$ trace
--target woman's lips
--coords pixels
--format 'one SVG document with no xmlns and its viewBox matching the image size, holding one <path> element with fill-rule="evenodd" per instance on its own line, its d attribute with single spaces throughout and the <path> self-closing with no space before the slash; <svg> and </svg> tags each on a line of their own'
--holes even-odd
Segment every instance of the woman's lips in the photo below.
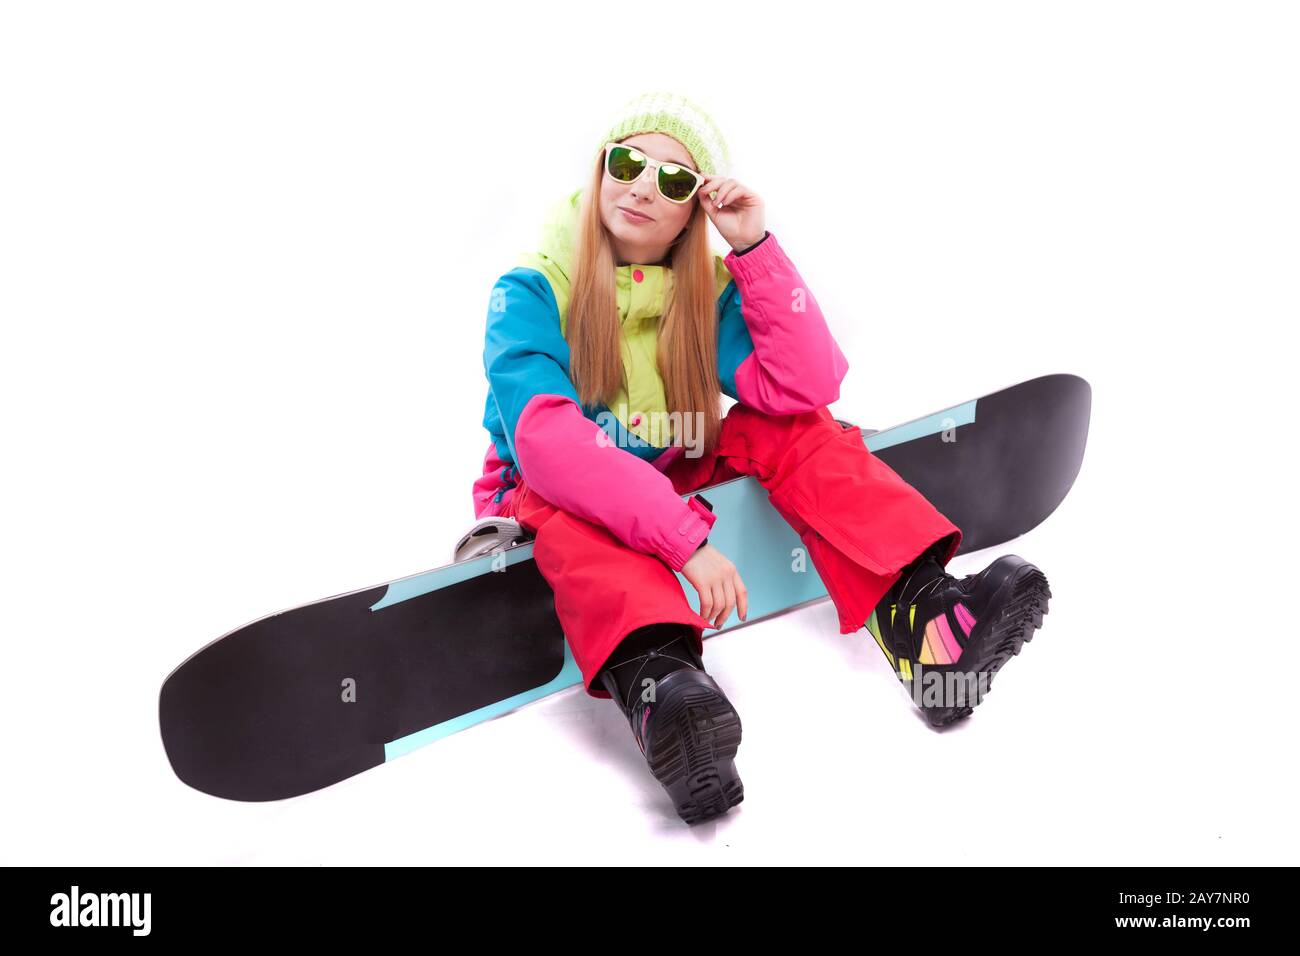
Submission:
<svg viewBox="0 0 1300 956">
<path fill-rule="evenodd" d="M 618 207 L 628 221 L 639 223 L 642 223 L 652 221 L 650 218 L 633 212 L 623 207 Z"/>
</svg>

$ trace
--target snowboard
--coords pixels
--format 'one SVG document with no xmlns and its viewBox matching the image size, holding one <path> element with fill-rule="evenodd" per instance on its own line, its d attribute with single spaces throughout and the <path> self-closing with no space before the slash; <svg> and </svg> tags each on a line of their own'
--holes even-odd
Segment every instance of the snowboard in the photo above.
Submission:
<svg viewBox="0 0 1300 956">
<path fill-rule="evenodd" d="M 263 617 L 212 641 L 185 660 L 163 681 L 159 702 L 160 733 L 170 765 L 183 782 L 210 795 L 242 801 L 272 801 L 315 791 L 582 681 L 554 610 L 552 591 L 533 563 L 531 538 L 516 546 Z M 862 430 L 866 446 L 963 531 L 960 553 L 999 545 L 1035 527 L 1062 502 L 1080 470 L 1089 425 L 1091 388 L 1081 377 L 1057 373 L 1034 379 L 884 430 Z M 749 619 L 742 624 L 734 613 L 722 628 L 703 632 L 707 638 L 828 597 L 811 560 L 793 560 L 803 543 L 767 500 L 767 491 L 749 475 L 700 489 L 719 516 L 709 540 L 736 564 L 749 592 Z M 679 573 L 688 602 L 698 611 L 698 595 Z"/>
</svg>

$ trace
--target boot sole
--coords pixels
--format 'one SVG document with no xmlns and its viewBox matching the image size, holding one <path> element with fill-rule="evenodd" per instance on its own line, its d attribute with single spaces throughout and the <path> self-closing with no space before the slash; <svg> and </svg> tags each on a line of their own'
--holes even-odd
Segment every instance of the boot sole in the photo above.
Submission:
<svg viewBox="0 0 1300 956">
<path fill-rule="evenodd" d="M 703 683 L 679 683 L 674 687 L 670 675 L 660 682 L 659 711 L 652 716 L 656 728 L 648 747 L 647 761 L 652 773 L 668 793 L 680 818 L 691 825 L 721 816 L 744 799 L 743 785 L 733 763 L 741 740 L 742 727 L 739 716 L 720 690 Z"/>
<path fill-rule="evenodd" d="M 1046 576 L 1034 565 L 1025 562 L 1012 570 L 998 587 L 989 606 L 999 608 L 982 636 L 975 641 L 976 656 L 972 662 L 961 662 L 954 666 L 965 672 L 988 673 L 985 691 L 991 691 L 995 676 L 1005 663 L 1020 653 L 1025 643 L 1031 640 L 1048 612 L 1051 593 Z M 984 695 L 972 694 L 974 704 L 957 707 L 921 708 L 932 727 L 941 728 L 970 716 L 975 706 L 983 702 Z M 1015 556 L 1005 556 L 999 561 L 1020 560 Z M 996 566 L 990 569 L 991 574 L 996 573 Z"/>
</svg>

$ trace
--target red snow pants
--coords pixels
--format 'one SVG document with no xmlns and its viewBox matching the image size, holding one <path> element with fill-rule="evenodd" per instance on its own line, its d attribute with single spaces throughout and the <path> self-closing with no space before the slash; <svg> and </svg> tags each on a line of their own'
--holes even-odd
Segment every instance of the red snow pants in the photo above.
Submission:
<svg viewBox="0 0 1300 956">
<path fill-rule="evenodd" d="M 865 447 L 860 427 L 844 429 L 824 406 L 800 415 L 772 416 L 736 403 L 725 414 L 716 450 L 697 457 L 680 456 L 664 472 L 680 495 L 740 476 L 753 476 L 768 491 L 770 503 L 797 532 L 838 613 L 841 634 L 859 630 L 905 566 L 935 542 L 952 535 L 942 561 L 949 561 L 959 546 L 962 533 L 923 496 Z M 553 506 L 531 490 L 520 476 L 505 512 L 534 536 L 534 560 L 554 593 L 556 611 L 590 696 L 610 697 L 596 677 L 611 653 L 630 632 L 645 625 L 669 621 L 689 627 L 702 654 L 704 629 L 715 626 L 692 609 L 676 574 L 659 557 L 630 549 L 605 528 Z"/>
</svg>

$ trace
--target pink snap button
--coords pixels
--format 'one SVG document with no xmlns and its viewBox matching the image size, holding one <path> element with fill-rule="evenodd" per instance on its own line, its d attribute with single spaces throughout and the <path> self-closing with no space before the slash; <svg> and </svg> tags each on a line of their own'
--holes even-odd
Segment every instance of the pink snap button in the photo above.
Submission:
<svg viewBox="0 0 1300 956">
<path fill-rule="evenodd" d="M 633 277 L 635 281 L 639 283 L 643 281 L 644 275 L 641 269 L 637 269 L 633 271 Z"/>
<path fill-rule="evenodd" d="M 638 414 L 631 419 L 631 424 L 634 426 L 640 424 L 641 420 L 641 416 Z"/>
</svg>

